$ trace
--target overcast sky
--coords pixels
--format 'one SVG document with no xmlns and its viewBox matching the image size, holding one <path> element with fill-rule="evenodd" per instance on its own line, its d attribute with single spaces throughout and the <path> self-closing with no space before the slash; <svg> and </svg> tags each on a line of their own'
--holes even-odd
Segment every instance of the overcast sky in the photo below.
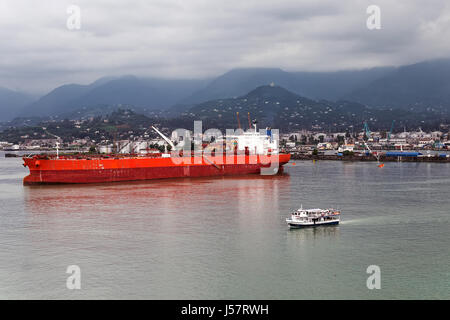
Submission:
<svg viewBox="0 0 450 320">
<path fill-rule="evenodd" d="M 287 71 L 321 71 L 363 68 L 377 66 L 407 64 L 440 57 L 450 57 L 450 0 L 341 0 L 134 0 L 38 0 L 0 0 L 0 86 L 12 89 L 42 93 L 65 83 L 89 83 L 102 76 L 130 74 L 170 78 L 192 78 L 213 77 L 237 67 L 279 67 Z M 367 7 L 374 4 L 381 8 L 381 30 L 367 30 Z M 73 4 L 81 8 L 81 29 L 72 31 L 67 28 L 67 8 Z"/>
</svg>

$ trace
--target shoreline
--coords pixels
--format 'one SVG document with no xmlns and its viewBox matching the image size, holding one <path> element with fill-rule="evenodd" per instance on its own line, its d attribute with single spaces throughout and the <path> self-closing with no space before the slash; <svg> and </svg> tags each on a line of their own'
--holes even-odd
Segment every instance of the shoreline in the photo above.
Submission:
<svg viewBox="0 0 450 320">
<path fill-rule="evenodd" d="M 358 155 L 349 155 L 345 156 L 331 155 L 321 155 L 299 154 L 291 153 L 291 160 L 298 160 L 302 161 L 309 160 L 318 160 L 341 161 L 347 161 L 351 162 L 360 161 L 369 161 L 376 162 L 377 160 L 374 156 Z M 378 162 L 429 162 L 450 163 L 450 157 L 441 157 L 437 155 L 433 156 L 405 156 L 401 157 L 391 156 L 387 156 L 381 155 Z"/>
</svg>

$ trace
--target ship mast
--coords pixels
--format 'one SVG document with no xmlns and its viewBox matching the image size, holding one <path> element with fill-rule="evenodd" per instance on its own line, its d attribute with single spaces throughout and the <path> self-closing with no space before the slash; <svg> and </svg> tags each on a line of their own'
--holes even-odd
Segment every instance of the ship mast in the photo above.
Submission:
<svg viewBox="0 0 450 320">
<path fill-rule="evenodd" d="M 253 124 L 255 131 L 256 134 L 257 132 L 257 123 L 258 123 L 256 119 L 253 120 Z"/>
<path fill-rule="evenodd" d="M 43 131 L 50 135 L 55 137 L 60 140 L 63 140 L 58 136 L 53 134 L 47 131 L 45 127 L 42 127 Z M 59 159 L 59 143 L 60 145 L 59 141 L 56 141 L 56 153 L 57 157 L 55 158 Z"/>
</svg>

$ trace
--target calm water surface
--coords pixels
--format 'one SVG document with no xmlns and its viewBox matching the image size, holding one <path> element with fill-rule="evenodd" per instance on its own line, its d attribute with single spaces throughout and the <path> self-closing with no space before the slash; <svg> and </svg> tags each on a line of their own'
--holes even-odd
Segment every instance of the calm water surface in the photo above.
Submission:
<svg viewBox="0 0 450 320">
<path fill-rule="evenodd" d="M 19 158 L 0 158 L 0 298 L 89 299 L 128 298 L 173 299 L 316 299 L 324 298 L 411 299 L 450 298 L 450 164 L 387 163 L 381 170 L 374 163 L 304 162 L 286 165 L 286 175 L 271 177 L 251 177 L 173 180 L 91 185 L 23 187 L 21 180 L 27 173 Z M 343 210 L 340 226 L 290 231 L 284 221 L 290 210 L 298 208 L 302 203 L 304 207 L 322 207 L 337 206 Z M 81 269 L 81 290 L 66 290 L 66 267 L 77 264 Z M 368 290 L 366 286 L 366 267 L 377 264 L 381 269 L 381 290 Z"/>
</svg>

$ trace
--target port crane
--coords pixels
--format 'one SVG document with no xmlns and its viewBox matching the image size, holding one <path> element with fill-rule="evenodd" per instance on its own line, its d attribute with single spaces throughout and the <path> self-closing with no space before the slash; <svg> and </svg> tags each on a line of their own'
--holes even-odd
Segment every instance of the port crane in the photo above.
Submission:
<svg viewBox="0 0 450 320">
<path fill-rule="evenodd" d="M 364 128 L 367 139 L 370 139 L 371 137 L 371 132 L 367 123 L 367 121 L 365 121 L 364 124 Z"/>
<path fill-rule="evenodd" d="M 394 124 L 395 124 L 395 120 L 393 120 L 391 126 L 389 133 L 388 132 L 387 140 L 390 141 L 392 132 L 393 132 Z"/>
<path fill-rule="evenodd" d="M 369 154 L 371 154 L 377 159 L 377 163 L 379 163 L 380 156 L 378 153 L 374 153 L 370 148 L 367 143 L 366 140 L 363 139 L 364 144 L 367 149 L 369 152 Z M 367 123 L 367 121 L 365 121 L 364 124 L 364 128 L 367 139 L 368 141 L 371 137 L 371 132 Z M 379 167 L 385 166 L 383 164 L 379 164 Z"/>
<path fill-rule="evenodd" d="M 239 116 L 239 112 L 236 112 L 236 115 L 238 124 L 238 128 L 241 129 L 241 126 Z"/>
</svg>

